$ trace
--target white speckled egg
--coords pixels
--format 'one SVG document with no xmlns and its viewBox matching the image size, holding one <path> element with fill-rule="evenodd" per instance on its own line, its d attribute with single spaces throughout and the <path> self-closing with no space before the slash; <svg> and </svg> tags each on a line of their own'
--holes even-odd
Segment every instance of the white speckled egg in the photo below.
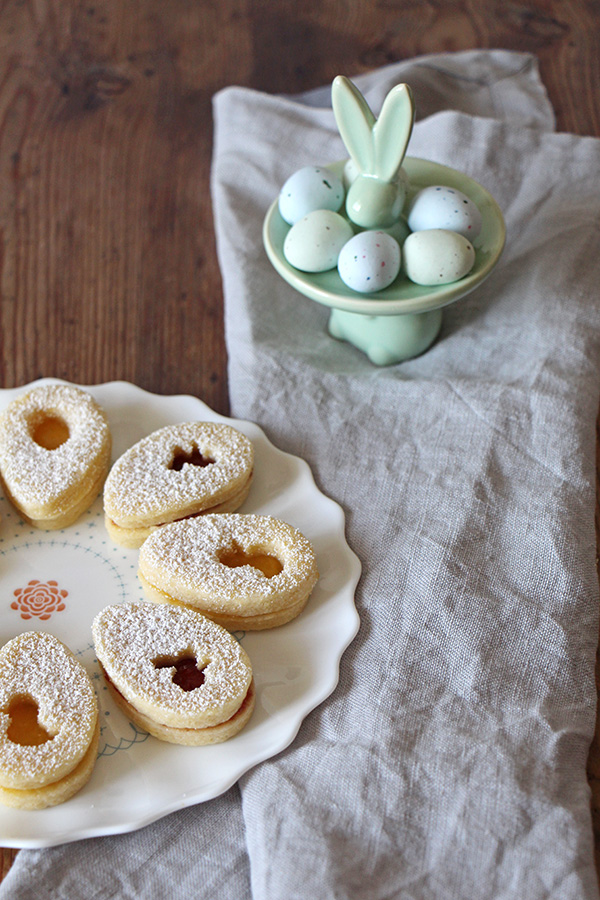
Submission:
<svg viewBox="0 0 600 900">
<path fill-rule="evenodd" d="M 325 167 L 307 166 L 300 169 L 288 178 L 280 191 L 278 201 L 279 211 L 283 219 L 289 224 L 293 225 L 310 212 L 320 209 L 328 209 L 336 212 L 341 208 L 345 195 L 344 188 L 341 180 L 333 173 Z"/>
<path fill-rule="evenodd" d="M 392 283 L 399 273 L 401 261 L 401 252 L 400 245 L 392 236 L 381 230 L 368 230 L 355 235 L 343 247 L 338 258 L 338 271 L 343 282 L 352 289 L 361 293 L 369 293 L 384 289 Z"/>
<path fill-rule="evenodd" d="M 424 188 L 418 192 L 410 203 L 407 218 L 409 227 L 413 232 L 432 229 L 445 229 L 457 232 L 470 240 L 474 240 L 480 232 L 482 222 L 481 213 L 473 201 L 463 193 L 451 187 L 434 185 Z"/>
<path fill-rule="evenodd" d="M 462 278 L 470 272 L 475 262 L 475 251 L 471 243 L 462 235 L 450 230 L 440 229 L 432 229 L 411 233 L 403 245 L 403 267 L 410 280 L 421 285 L 440 285 L 454 282 Z"/>
<path fill-rule="evenodd" d="M 286 259 L 290 264 L 301 271 L 313 273 L 325 271 L 336 267 L 340 250 L 354 234 L 353 230 L 349 222 L 339 214 L 330 210 L 315 210 L 306 215 L 291 227 L 284 241 L 283 252 Z"/>
</svg>

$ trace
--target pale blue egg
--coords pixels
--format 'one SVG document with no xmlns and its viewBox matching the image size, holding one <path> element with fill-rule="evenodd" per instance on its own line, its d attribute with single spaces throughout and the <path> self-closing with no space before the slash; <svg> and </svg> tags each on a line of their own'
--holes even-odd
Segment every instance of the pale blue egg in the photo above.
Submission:
<svg viewBox="0 0 600 900">
<path fill-rule="evenodd" d="M 310 212 L 321 209 L 327 209 L 335 212 L 339 211 L 344 201 L 345 193 L 342 181 L 335 174 L 325 167 L 307 166 L 298 170 L 288 178 L 279 193 L 278 202 L 279 211 L 283 219 L 289 224 L 293 225 Z"/>
<path fill-rule="evenodd" d="M 415 196 L 409 205 L 407 218 L 409 228 L 414 232 L 433 229 L 443 229 L 455 231 L 472 241 L 479 235 L 482 223 L 481 213 L 473 201 L 459 190 L 447 186 L 433 185 L 420 190 Z"/>
</svg>

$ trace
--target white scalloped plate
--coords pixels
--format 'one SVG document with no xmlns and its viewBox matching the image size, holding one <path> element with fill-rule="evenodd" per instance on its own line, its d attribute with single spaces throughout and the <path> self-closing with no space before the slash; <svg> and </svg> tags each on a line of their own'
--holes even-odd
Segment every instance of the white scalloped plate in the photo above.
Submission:
<svg viewBox="0 0 600 900">
<path fill-rule="evenodd" d="M 113 459 L 143 436 L 165 425 L 192 420 L 228 421 L 253 440 L 256 453 L 255 477 L 250 495 L 239 512 L 269 513 L 298 527 L 314 544 L 321 577 L 304 611 L 295 621 L 275 630 L 237 635 L 251 658 L 257 687 L 257 705 L 249 725 L 238 735 L 222 745 L 196 748 L 179 747 L 163 743 L 134 728 L 113 704 L 99 674 L 91 639 L 91 620 L 106 604 L 144 598 L 137 577 L 137 552 L 114 546 L 105 532 L 101 497 L 76 524 L 57 532 L 38 531 L 25 524 L 2 496 L 0 502 L 0 644 L 24 630 L 50 631 L 66 643 L 86 667 L 95 684 L 100 703 L 101 729 L 99 755 L 92 779 L 80 793 L 61 806 L 35 812 L 0 808 L 0 846 L 45 847 L 89 837 L 133 831 L 175 810 L 212 799 L 225 791 L 251 768 L 291 745 L 305 716 L 331 694 L 338 681 L 340 659 L 360 625 L 353 597 L 360 574 L 360 563 L 345 540 L 343 510 L 318 490 L 305 461 L 276 449 L 256 424 L 221 417 L 194 396 L 156 396 L 128 383 L 116 382 L 86 388 L 106 410 L 113 434 Z M 25 389 L 0 390 L 0 410 Z"/>
</svg>

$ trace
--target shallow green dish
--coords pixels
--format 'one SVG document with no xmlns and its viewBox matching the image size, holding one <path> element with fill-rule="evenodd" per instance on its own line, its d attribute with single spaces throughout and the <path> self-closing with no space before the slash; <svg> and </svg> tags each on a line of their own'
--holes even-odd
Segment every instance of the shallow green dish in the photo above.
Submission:
<svg viewBox="0 0 600 900">
<path fill-rule="evenodd" d="M 333 309 L 328 331 L 335 337 L 349 341 L 365 352 L 374 363 L 384 365 L 407 359 L 424 351 L 435 339 L 441 325 L 441 309 L 471 292 L 487 278 L 497 263 L 505 244 L 506 230 L 501 210 L 489 192 L 471 178 L 449 167 L 413 157 L 404 157 L 403 165 L 410 182 L 407 204 L 418 190 L 431 185 L 444 185 L 460 190 L 476 204 L 482 214 L 482 230 L 473 244 L 476 252 L 475 265 L 470 274 L 453 284 L 425 287 L 414 284 L 401 273 L 393 284 L 387 288 L 367 296 L 351 290 L 342 282 L 336 269 L 315 274 L 301 272 L 290 265 L 283 255 L 283 244 L 290 227 L 279 215 L 277 198 L 269 208 L 263 224 L 263 241 L 268 257 L 279 275 L 301 294 Z M 345 160 L 326 166 L 342 176 Z"/>
</svg>

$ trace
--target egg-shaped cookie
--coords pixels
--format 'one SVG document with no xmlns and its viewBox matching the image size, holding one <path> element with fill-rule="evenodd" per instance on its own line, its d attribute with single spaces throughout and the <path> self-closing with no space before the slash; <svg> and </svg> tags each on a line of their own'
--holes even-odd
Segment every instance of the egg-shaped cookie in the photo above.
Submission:
<svg viewBox="0 0 600 900">
<path fill-rule="evenodd" d="M 49 384 L 35 387 L 14 399 L 7 407 L 0 418 L 0 474 L 6 496 L 24 519 L 39 529 L 54 530 L 67 527 L 86 511 L 100 492 L 110 464 L 111 434 L 105 413 L 87 391 L 68 384 Z"/>
<path fill-rule="evenodd" d="M 159 739 L 171 743 L 196 746 L 223 742 L 234 736 L 248 723 L 254 707 L 255 693 L 251 664 L 246 652 L 230 633 L 195 611 L 173 606 L 158 606 L 148 603 L 133 603 L 106 607 L 93 620 L 92 631 L 96 654 L 111 694 L 117 705 L 131 721 Z"/>
<path fill-rule="evenodd" d="M 197 610 L 230 630 L 261 630 L 282 625 L 292 620 L 303 610 L 318 579 L 316 556 L 310 541 L 295 527 L 273 516 L 234 513 L 230 514 L 213 514 L 164 526 L 149 537 L 140 549 L 138 575 L 147 596 L 152 602 L 181 604 Z"/>
<path fill-rule="evenodd" d="M 64 802 L 82 788 L 90 778 L 96 761 L 99 735 L 98 708 L 96 696 L 90 679 L 84 667 L 64 644 L 52 635 L 41 632 L 25 632 L 12 639 L 0 649 L 0 802 L 8 806 L 25 809 L 40 809 Z"/>
<path fill-rule="evenodd" d="M 193 422 L 164 427 L 147 436 L 126 451 L 113 465 L 106 480 L 104 491 L 105 524 L 110 537 L 121 546 L 138 548 L 157 526 L 191 516 L 213 512 L 232 512 L 239 508 L 248 495 L 254 471 L 254 451 L 252 442 L 240 431 L 225 423 L 205 422 Z"/>
</svg>

